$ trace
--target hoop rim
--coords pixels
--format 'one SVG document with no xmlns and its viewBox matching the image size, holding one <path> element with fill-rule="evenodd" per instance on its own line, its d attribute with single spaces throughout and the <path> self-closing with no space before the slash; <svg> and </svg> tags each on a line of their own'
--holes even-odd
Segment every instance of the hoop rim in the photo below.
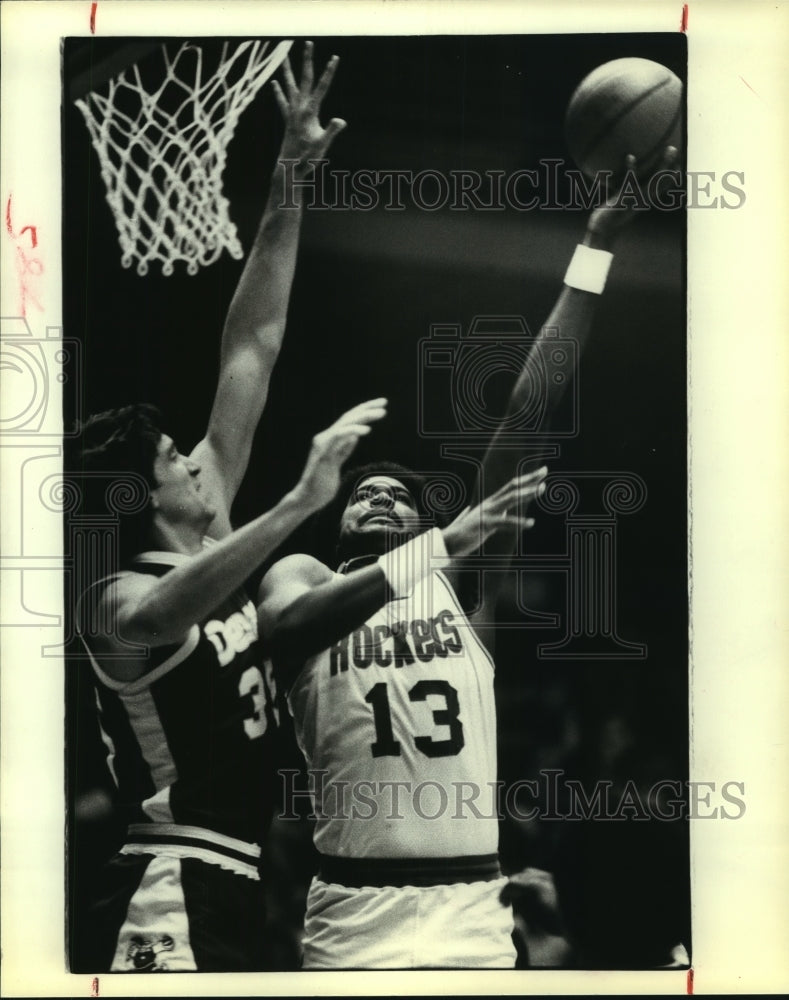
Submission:
<svg viewBox="0 0 789 1000">
<path fill-rule="evenodd" d="M 70 103 L 85 97 L 91 92 L 98 89 L 130 66 L 148 58 L 167 42 L 168 38 L 131 38 L 126 37 L 118 39 L 64 38 L 63 61 L 63 72 Z"/>
</svg>

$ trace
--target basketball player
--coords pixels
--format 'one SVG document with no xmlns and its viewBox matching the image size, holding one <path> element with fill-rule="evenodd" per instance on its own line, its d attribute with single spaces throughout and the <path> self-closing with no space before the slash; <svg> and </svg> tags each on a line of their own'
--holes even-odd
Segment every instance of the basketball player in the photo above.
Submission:
<svg viewBox="0 0 789 1000">
<path fill-rule="evenodd" d="M 273 684 L 258 641 L 255 607 L 241 588 L 245 581 L 297 525 L 331 499 L 337 488 L 341 466 L 359 439 L 385 411 L 384 399 L 359 405 L 315 438 L 301 479 L 276 507 L 234 532 L 228 516 L 248 463 L 253 435 L 266 399 L 271 374 L 283 337 L 300 227 L 301 209 L 282 210 L 285 169 L 278 163 L 260 225 L 224 325 L 218 387 L 205 436 L 187 457 L 159 427 L 157 411 L 141 403 L 92 417 L 81 428 L 76 471 L 85 473 L 86 508 L 100 514 L 107 482 L 131 473 L 147 482 L 148 494 L 143 509 L 123 520 L 119 532 L 119 566 L 105 567 L 80 599 L 75 617 L 95 673 L 102 734 L 120 805 L 130 820 L 124 845 L 107 866 L 87 933 L 88 965 L 97 971 L 242 971 L 264 968 L 263 891 L 259 873 L 261 847 L 270 817 L 273 773 L 272 739 L 277 723 Z M 309 170 L 308 159 L 321 158 L 345 123 L 335 118 L 323 129 L 318 114 L 338 62 L 334 57 L 313 89 L 312 44 L 306 43 L 300 85 L 285 60 L 282 86 L 274 89 L 286 123 L 280 158 L 298 162 L 297 171 Z"/>
<path fill-rule="evenodd" d="M 315 843 L 321 858 L 307 898 L 303 968 L 512 968 L 515 960 L 512 911 L 498 901 L 504 885 L 497 858 L 496 733 L 493 685 L 494 610 L 501 577 L 485 572 L 480 600 L 466 612 L 460 599 L 456 558 L 474 552 L 489 538 L 488 552 L 512 552 L 518 532 L 534 523 L 525 516 L 529 504 L 544 488 L 545 466 L 498 444 L 504 421 L 486 451 L 474 496 L 487 498 L 443 529 L 428 527 L 411 474 L 387 465 L 357 471 L 340 521 L 337 572 L 307 555 L 292 555 L 273 565 L 260 585 L 260 619 L 314 784 Z M 582 349 L 611 263 L 614 238 L 633 213 L 611 202 L 593 212 L 565 277 L 565 287 L 539 335 L 512 390 L 506 417 L 517 414 L 528 403 L 542 340 L 558 329 Z M 544 383 L 544 414 L 552 414 L 572 374 L 569 351 L 563 378 Z"/>
</svg>

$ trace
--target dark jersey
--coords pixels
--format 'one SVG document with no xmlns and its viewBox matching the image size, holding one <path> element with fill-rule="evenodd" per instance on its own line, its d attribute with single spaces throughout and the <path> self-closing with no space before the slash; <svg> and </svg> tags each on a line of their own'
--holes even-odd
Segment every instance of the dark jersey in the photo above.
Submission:
<svg viewBox="0 0 789 1000">
<path fill-rule="evenodd" d="M 261 843 L 270 821 L 274 794 L 276 729 L 278 721 L 271 667 L 263 658 L 258 636 L 255 607 L 242 590 L 223 601 L 206 619 L 193 626 L 183 645 L 150 649 L 150 670 L 131 683 L 113 681 L 92 656 L 102 736 L 108 751 L 107 761 L 118 790 L 119 802 L 139 835 L 142 824 L 164 824 L 198 828 L 249 843 Z M 135 557 L 133 571 L 161 576 L 189 557 L 178 553 L 151 552 Z M 108 579 L 94 585 L 93 605 Z"/>
</svg>

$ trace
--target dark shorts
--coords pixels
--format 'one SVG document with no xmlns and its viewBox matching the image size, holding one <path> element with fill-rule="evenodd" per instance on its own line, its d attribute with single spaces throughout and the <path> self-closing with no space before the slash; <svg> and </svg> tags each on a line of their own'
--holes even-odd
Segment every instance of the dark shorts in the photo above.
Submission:
<svg viewBox="0 0 789 1000">
<path fill-rule="evenodd" d="M 91 964 L 97 972 L 233 971 L 258 971 L 264 968 L 264 894 L 262 882 L 200 860 L 148 854 L 118 854 L 103 868 L 101 896 L 90 910 L 83 936 Z"/>
</svg>

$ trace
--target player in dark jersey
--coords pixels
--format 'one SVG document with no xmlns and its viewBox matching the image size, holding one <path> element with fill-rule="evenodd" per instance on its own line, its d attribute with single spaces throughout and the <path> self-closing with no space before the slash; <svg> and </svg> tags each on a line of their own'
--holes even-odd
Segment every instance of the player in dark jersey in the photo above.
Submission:
<svg viewBox="0 0 789 1000">
<path fill-rule="evenodd" d="M 276 164 L 267 205 L 224 325 L 218 387 L 206 435 L 187 457 L 159 427 L 156 410 L 142 403 L 95 416 L 81 426 L 74 470 L 85 490 L 87 510 L 100 513 L 107 482 L 134 475 L 148 485 L 144 504 L 121 520 L 117 565 L 99 565 L 76 607 L 76 626 L 89 652 L 96 679 L 101 729 L 120 804 L 129 822 L 125 844 L 107 866 L 88 934 L 91 964 L 96 971 L 239 971 L 263 968 L 263 896 L 258 863 L 271 809 L 272 735 L 277 723 L 272 679 L 258 641 L 255 608 L 242 589 L 245 580 L 292 530 L 335 495 L 341 466 L 359 439 L 385 411 L 384 399 L 359 405 L 315 438 L 301 479 L 276 507 L 235 532 L 230 528 L 229 511 L 247 467 L 253 435 L 265 403 L 271 372 L 282 342 L 301 219 L 301 207 L 284 209 L 285 170 Z M 313 89 L 312 43 L 306 43 L 300 85 L 285 62 L 282 88 L 273 86 L 286 123 L 280 158 L 295 161 L 297 175 L 311 169 L 308 160 L 321 158 L 345 123 L 334 118 L 324 130 L 317 117 L 338 61 L 334 57 Z"/>
<path fill-rule="evenodd" d="M 573 367 L 590 332 L 596 303 L 603 290 L 617 232 L 634 214 L 613 200 L 591 214 L 583 243 L 576 250 L 558 300 L 536 339 L 512 390 L 505 417 L 486 451 L 474 494 L 477 504 L 443 529 L 431 526 L 420 510 L 420 498 L 396 469 L 360 470 L 344 498 L 337 553 L 347 564 L 337 573 L 306 554 L 286 557 L 271 568 L 261 584 L 260 621 L 288 699 L 299 743 L 317 782 L 315 840 L 321 867 L 309 890 L 303 942 L 305 968 L 513 967 L 512 918 L 499 901 L 505 883 L 498 868 L 496 815 L 488 798 L 477 810 L 440 803 L 464 787 L 484 792 L 495 780 L 496 747 L 492 668 L 495 639 L 495 606 L 503 574 L 486 572 L 476 608 L 466 616 L 457 597 L 458 578 L 453 558 L 474 552 L 487 540 L 487 554 L 510 554 L 519 531 L 532 525 L 525 511 L 542 489 L 546 471 L 537 455 L 531 458 L 500 444 L 509 420 L 528 406 L 540 360 L 557 329 L 577 346 L 576 354 L 552 352 L 558 368 L 542 384 L 542 434 L 573 374 Z M 437 787 L 430 806 L 417 798 L 429 784 Z M 403 792 L 393 806 L 394 785 Z"/>
</svg>

